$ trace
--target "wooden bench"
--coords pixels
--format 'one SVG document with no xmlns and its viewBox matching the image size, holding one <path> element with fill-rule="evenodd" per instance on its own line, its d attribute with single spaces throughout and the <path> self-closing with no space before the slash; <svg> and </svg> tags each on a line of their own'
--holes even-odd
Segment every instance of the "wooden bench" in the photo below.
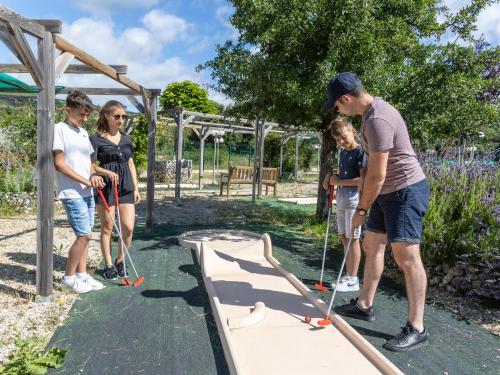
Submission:
<svg viewBox="0 0 500 375">
<path fill-rule="evenodd" d="M 230 197 L 230 189 L 231 185 L 238 184 L 253 184 L 253 167 L 241 166 L 231 166 L 228 173 L 222 173 L 220 180 L 220 196 L 222 196 L 224 184 L 227 188 L 227 196 Z M 262 183 L 266 188 L 266 196 L 268 193 L 268 189 L 270 185 L 274 188 L 273 192 L 276 197 L 276 189 L 278 177 L 278 168 L 271 168 L 267 167 L 263 169 L 263 176 Z"/>
</svg>

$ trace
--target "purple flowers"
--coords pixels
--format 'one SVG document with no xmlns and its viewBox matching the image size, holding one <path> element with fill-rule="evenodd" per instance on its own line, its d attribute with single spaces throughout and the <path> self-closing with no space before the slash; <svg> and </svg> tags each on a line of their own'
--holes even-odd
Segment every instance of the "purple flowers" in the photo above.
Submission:
<svg viewBox="0 0 500 375">
<path fill-rule="evenodd" d="M 494 155 L 485 155 L 480 159 L 458 161 L 458 157 L 448 150 L 439 156 L 434 152 L 419 153 L 419 160 L 429 181 L 431 188 L 431 195 L 428 212 L 425 218 L 424 235 L 422 246 L 422 252 L 426 262 L 437 264 L 443 261 L 452 261 L 462 254 L 469 253 L 472 257 L 485 260 L 500 254 L 497 239 L 500 228 L 500 197 L 497 192 L 500 181 L 500 172 L 499 163 L 494 161 Z"/>
</svg>

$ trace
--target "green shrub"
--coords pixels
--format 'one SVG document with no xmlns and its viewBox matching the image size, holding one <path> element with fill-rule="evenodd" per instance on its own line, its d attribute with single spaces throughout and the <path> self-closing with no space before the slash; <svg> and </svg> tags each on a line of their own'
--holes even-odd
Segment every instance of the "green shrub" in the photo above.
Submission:
<svg viewBox="0 0 500 375">
<path fill-rule="evenodd" d="M 19 166 L 17 167 L 13 167 L 7 170 L 0 167 L 0 192 L 13 192 L 17 193 L 22 192 L 32 192 L 36 191 L 36 183 L 35 181 L 36 171 L 34 167 L 24 166 Z"/>
<path fill-rule="evenodd" d="M 500 171 L 495 165 L 471 164 L 464 167 L 452 165 L 445 168 L 439 167 L 427 168 L 427 175 L 429 179 L 431 190 L 431 195 L 428 212 L 425 218 L 422 248 L 423 259 L 426 264 L 435 265 L 443 262 L 454 263 L 458 255 L 467 254 L 473 259 L 481 261 L 489 260 L 500 254 L 498 235 L 500 227 L 500 204 L 497 189 L 500 184 Z"/>
<path fill-rule="evenodd" d="M 9 361 L 5 367 L 0 366 L 0 373 L 7 375 L 39 375 L 46 374 L 48 368 L 62 368 L 67 350 L 53 348 L 48 351 L 44 352 L 45 340 L 39 338 L 34 336 L 23 339 L 18 333 L 15 340 L 16 350 L 8 357 Z"/>
</svg>

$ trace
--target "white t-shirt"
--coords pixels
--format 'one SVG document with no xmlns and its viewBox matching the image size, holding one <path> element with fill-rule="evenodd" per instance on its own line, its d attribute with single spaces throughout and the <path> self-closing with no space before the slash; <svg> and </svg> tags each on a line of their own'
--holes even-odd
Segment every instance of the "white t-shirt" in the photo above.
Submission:
<svg viewBox="0 0 500 375">
<path fill-rule="evenodd" d="M 74 127 L 63 122 L 55 123 L 53 146 L 53 151 L 60 150 L 64 153 L 64 161 L 69 166 L 79 175 L 86 179 L 90 178 L 91 155 L 94 151 L 89 139 L 87 131 L 80 127 Z M 93 189 L 84 185 L 56 171 L 57 184 L 59 193 L 58 196 L 59 199 L 79 198 L 93 196 Z"/>
</svg>

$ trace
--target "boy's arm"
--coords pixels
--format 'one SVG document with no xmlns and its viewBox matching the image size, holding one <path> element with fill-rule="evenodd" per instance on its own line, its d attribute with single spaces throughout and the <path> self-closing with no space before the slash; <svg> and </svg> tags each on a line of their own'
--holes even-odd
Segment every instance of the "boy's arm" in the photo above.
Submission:
<svg viewBox="0 0 500 375">
<path fill-rule="evenodd" d="M 54 150 L 54 161 L 55 169 L 60 173 L 84 185 L 88 187 L 92 187 L 91 181 L 84 178 L 73 170 L 71 167 L 66 164 L 64 158 L 64 154 L 62 150 Z"/>
<path fill-rule="evenodd" d="M 332 175 L 329 183 L 338 186 L 358 186 L 360 179 L 360 177 L 358 177 L 351 179 L 341 179 L 337 176 L 339 175 Z"/>
</svg>

